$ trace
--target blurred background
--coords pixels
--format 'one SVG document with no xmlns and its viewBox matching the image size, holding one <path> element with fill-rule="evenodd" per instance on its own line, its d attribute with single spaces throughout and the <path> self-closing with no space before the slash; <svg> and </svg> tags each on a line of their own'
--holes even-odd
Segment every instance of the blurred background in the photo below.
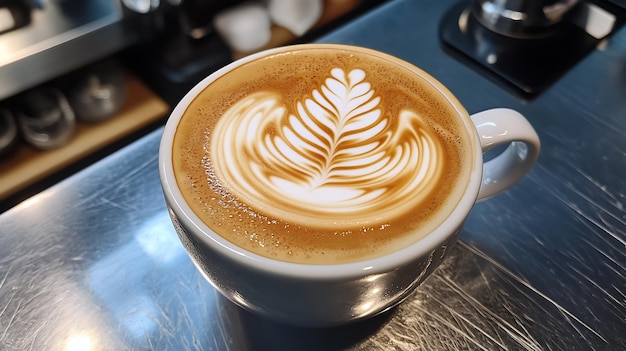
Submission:
<svg viewBox="0 0 626 351">
<path fill-rule="evenodd" d="M 263 49 L 293 43 L 308 42 L 379 5 L 386 0 L 273 0 L 253 1 L 231 0 L 0 0 L 0 212 L 59 181 L 163 124 L 169 112 L 186 91 L 207 75 L 235 59 Z"/>
</svg>

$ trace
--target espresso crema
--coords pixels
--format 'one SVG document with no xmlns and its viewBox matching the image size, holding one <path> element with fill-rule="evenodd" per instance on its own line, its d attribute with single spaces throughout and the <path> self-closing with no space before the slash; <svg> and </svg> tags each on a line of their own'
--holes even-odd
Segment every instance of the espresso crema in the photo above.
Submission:
<svg viewBox="0 0 626 351">
<path fill-rule="evenodd" d="M 383 255 L 418 240 L 441 223 L 460 199 L 468 180 L 471 161 L 471 148 L 462 122 L 453 106 L 426 80 L 389 57 L 377 57 L 360 51 L 310 46 L 274 54 L 248 62 L 225 74 L 206 87 L 189 105 L 177 128 L 173 149 L 173 160 L 176 179 L 183 195 L 193 210 L 211 229 L 234 244 L 261 255 L 290 262 L 320 264 L 350 262 Z"/>
</svg>

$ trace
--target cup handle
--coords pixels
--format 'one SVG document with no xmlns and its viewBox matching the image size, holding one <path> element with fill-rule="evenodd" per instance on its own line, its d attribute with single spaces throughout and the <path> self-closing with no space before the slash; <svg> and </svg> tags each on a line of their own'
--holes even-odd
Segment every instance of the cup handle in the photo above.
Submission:
<svg viewBox="0 0 626 351">
<path fill-rule="evenodd" d="M 483 164 L 483 175 L 477 201 L 485 200 L 505 190 L 513 185 L 527 173 L 538 158 L 540 149 L 540 141 L 536 132 L 525 117 L 515 110 L 504 108 L 496 108 L 470 115 L 477 131 L 483 153 L 499 145 L 510 144 L 502 153 Z"/>
</svg>

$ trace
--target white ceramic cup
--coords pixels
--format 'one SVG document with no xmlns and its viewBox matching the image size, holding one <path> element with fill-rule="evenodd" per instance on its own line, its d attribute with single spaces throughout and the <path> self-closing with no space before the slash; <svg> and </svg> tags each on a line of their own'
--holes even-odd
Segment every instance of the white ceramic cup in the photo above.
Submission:
<svg viewBox="0 0 626 351">
<path fill-rule="evenodd" d="M 476 201 L 485 199 L 507 189 L 525 175 L 539 155 L 540 142 L 536 132 L 525 118 L 517 112 L 509 109 L 492 109 L 470 116 L 456 98 L 439 82 L 419 68 L 389 55 L 368 49 L 332 44 L 307 44 L 346 50 L 356 50 L 393 60 L 411 70 L 418 77 L 424 78 L 444 96 L 463 122 L 474 150 L 470 178 L 460 201 L 445 221 L 421 240 L 392 253 L 358 262 L 341 264 L 313 265 L 290 263 L 256 255 L 233 244 L 215 233 L 197 217 L 184 200 L 175 180 L 172 163 L 172 141 L 179 122 L 191 101 L 209 84 L 242 64 L 260 57 L 291 50 L 287 47 L 264 51 L 233 62 L 204 79 L 187 94 L 173 111 L 165 127 L 160 147 L 159 166 L 161 181 L 168 209 L 178 235 L 195 265 L 211 284 L 227 298 L 242 307 L 275 320 L 306 326 L 329 326 L 342 324 L 376 315 L 398 304 L 404 299 L 433 272 L 456 241 L 465 220 Z M 509 145 L 504 152 L 487 162 L 483 163 L 483 153 L 492 148 L 504 144 Z"/>
</svg>

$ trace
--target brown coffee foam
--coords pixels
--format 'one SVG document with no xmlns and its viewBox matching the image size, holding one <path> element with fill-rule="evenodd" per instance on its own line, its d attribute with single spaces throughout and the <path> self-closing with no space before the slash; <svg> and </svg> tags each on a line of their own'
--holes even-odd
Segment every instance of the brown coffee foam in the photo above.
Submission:
<svg viewBox="0 0 626 351">
<path fill-rule="evenodd" d="M 283 260 L 305 263 L 340 263 L 378 256 L 418 240 L 435 227 L 449 214 L 459 198 L 454 190 L 464 188 L 469 174 L 470 146 L 462 122 L 455 117 L 457 113 L 437 90 L 402 67 L 391 64 L 385 60 L 348 52 L 306 50 L 288 54 L 255 60 L 218 79 L 203 90 L 190 104 L 178 127 L 174 142 L 173 159 L 176 178 L 182 193 L 192 209 L 209 227 L 228 240 L 255 253 Z M 386 105 L 384 113 L 397 117 L 400 110 L 407 107 L 428 118 L 427 123 L 445 144 L 445 172 L 429 201 L 416 205 L 413 211 L 391 221 L 373 219 L 368 223 L 356 223 L 341 230 L 331 230 L 310 226 L 297 225 L 283 219 L 269 217 L 262 209 L 251 208 L 244 200 L 235 198 L 215 175 L 206 145 L 211 136 L 211 130 L 225 111 L 238 100 L 260 89 L 281 93 L 284 102 L 294 111 L 296 102 L 311 96 L 311 90 L 318 88 L 329 75 L 330 68 L 335 66 L 349 69 L 357 67 L 373 73 L 367 77 Z M 286 201 L 276 206 L 290 206 Z"/>
</svg>

